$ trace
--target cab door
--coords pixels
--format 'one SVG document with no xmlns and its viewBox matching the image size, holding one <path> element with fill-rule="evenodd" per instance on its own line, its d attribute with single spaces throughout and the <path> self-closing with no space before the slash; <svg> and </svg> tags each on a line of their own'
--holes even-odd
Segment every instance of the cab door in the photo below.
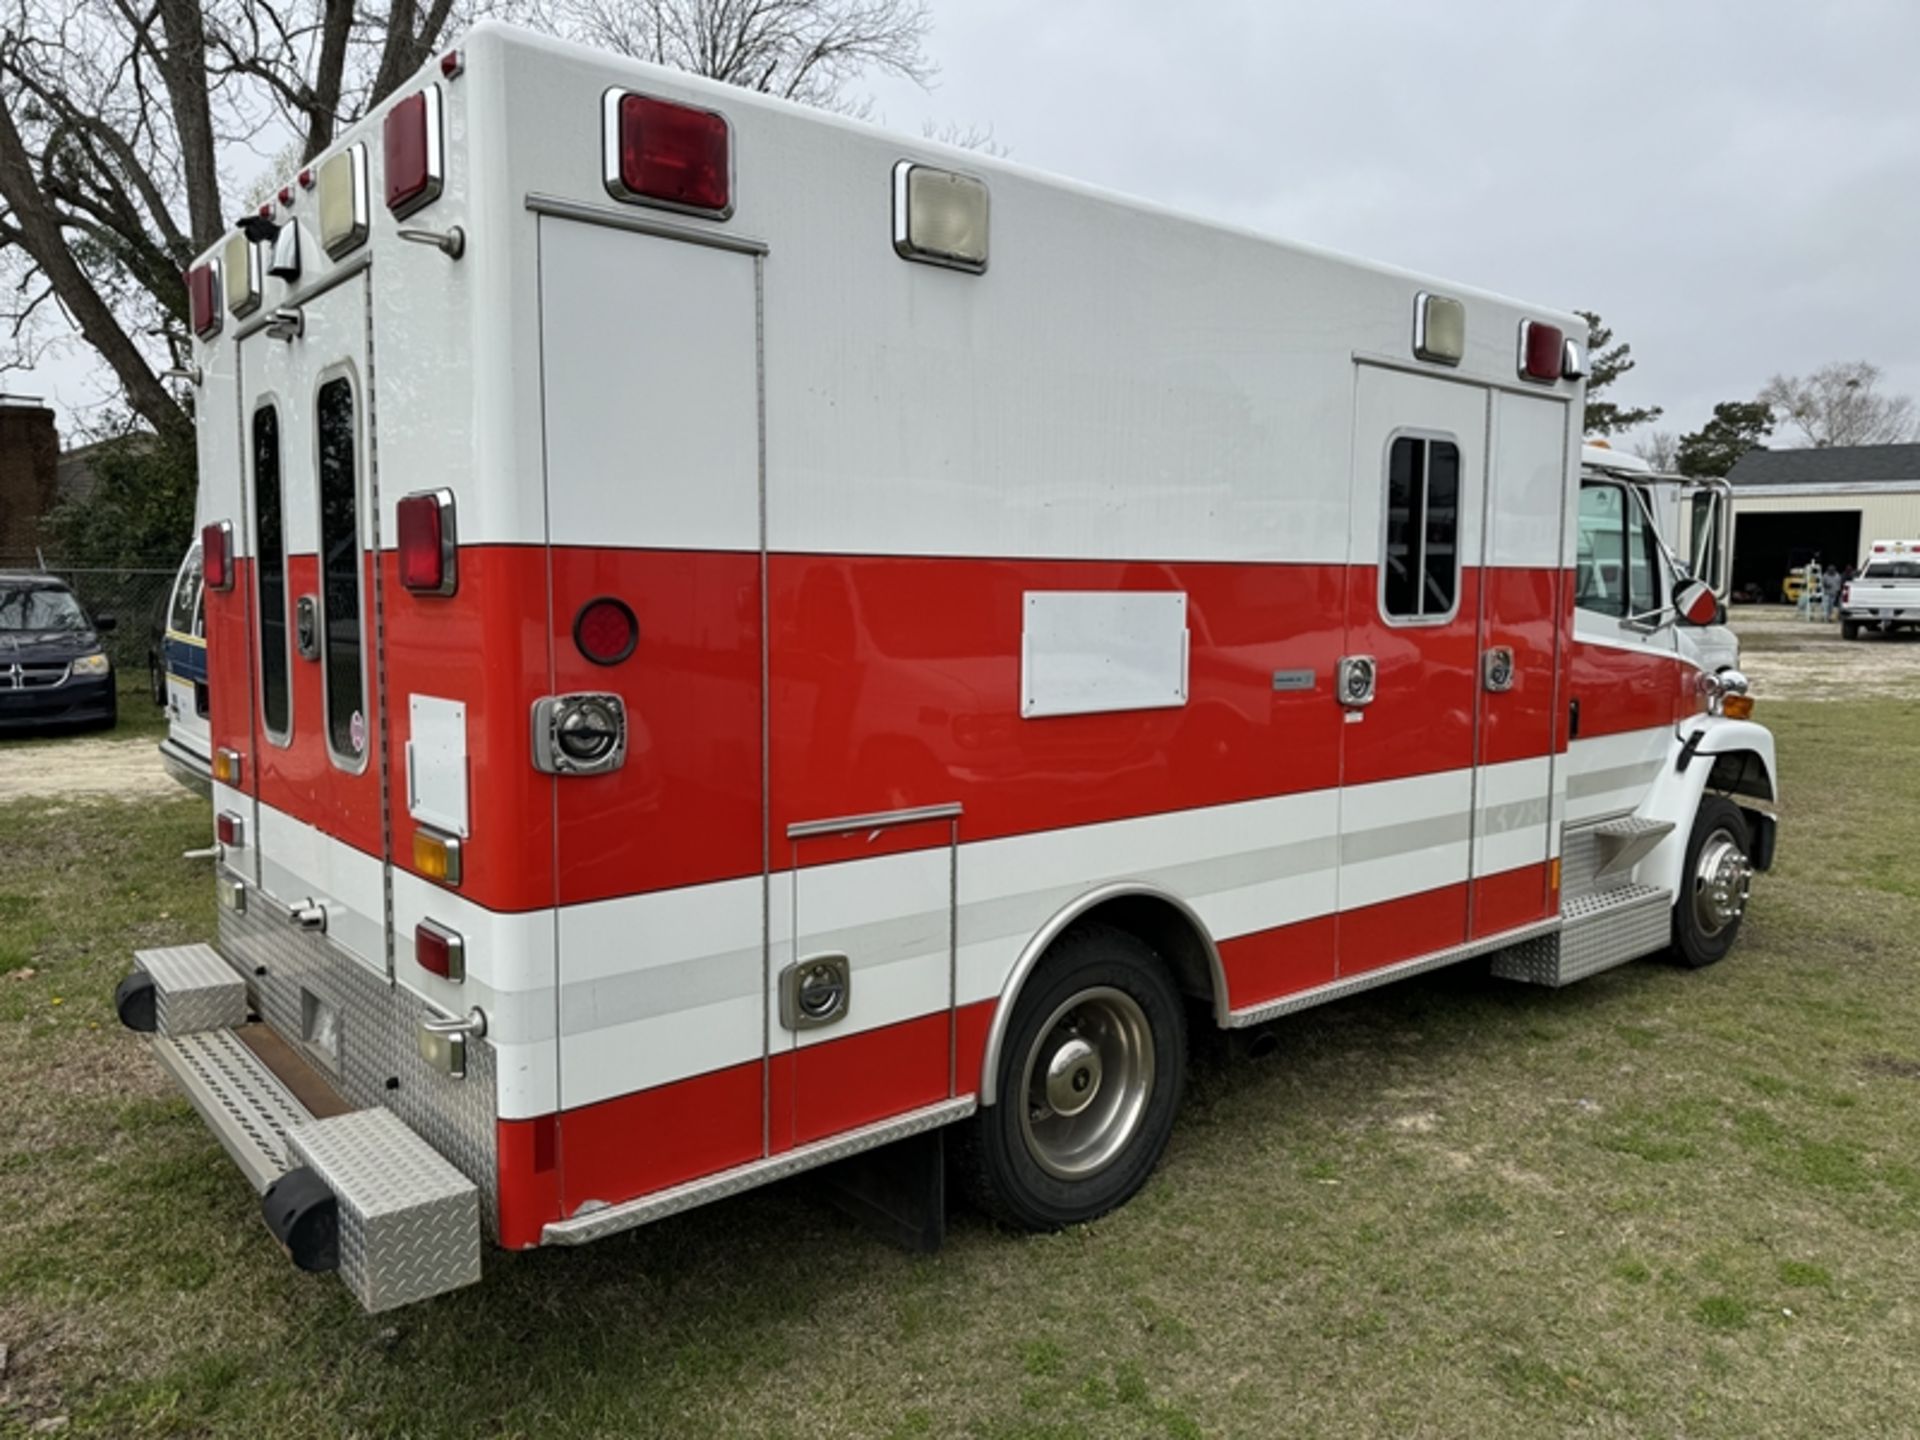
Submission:
<svg viewBox="0 0 1920 1440">
<path fill-rule="evenodd" d="M 240 341 L 245 503 L 255 578 L 251 622 L 257 813 L 253 834 L 260 888 L 294 925 L 322 930 L 334 945 L 383 978 L 391 973 L 386 923 L 385 749 L 377 689 L 377 525 L 367 359 L 368 272 L 362 270 L 296 307 L 300 323 L 255 330 Z"/>
<path fill-rule="evenodd" d="M 1551 813 L 1555 779 L 1565 604 L 1561 558 L 1567 506 L 1571 503 L 1571 456 L 1577 440 L 1571 406 L 1564 398 L 1501 391 L 1494 393 L 1479 620 L 1478 714 L 1475 733 L 1474 826 L 1470 928 L 1475 937 L 1492 935 L 1549 917 L 1559 907 L 1551 869 Z"/>
<path fill-rule="evenodd" d="M 1482 386 L 1362 364 L 1356 369 L 1345 644 L 1335 697 L 1345 712 L 1342 730 L 1337 943 L 1341 975 L 1366 971 L 1459 944 L 1467 937 L 1479 660 L 1480 568 L 1490 392 Z"/>
</svg>

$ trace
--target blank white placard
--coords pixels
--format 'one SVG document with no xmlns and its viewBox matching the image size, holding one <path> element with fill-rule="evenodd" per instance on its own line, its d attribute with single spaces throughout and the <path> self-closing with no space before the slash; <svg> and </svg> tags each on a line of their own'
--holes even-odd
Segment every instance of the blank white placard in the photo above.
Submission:
<svg viewBox="0 0 1920 1440">
<path fill-rule="evenodd" d="M 1026 592 L 1023 602 L 1022 677 L 1021 714 L 1026 718 L 1184 707 L 1188 693 L 1187 596 L 1182 592 L 1062 592 Z"/>
</svg>

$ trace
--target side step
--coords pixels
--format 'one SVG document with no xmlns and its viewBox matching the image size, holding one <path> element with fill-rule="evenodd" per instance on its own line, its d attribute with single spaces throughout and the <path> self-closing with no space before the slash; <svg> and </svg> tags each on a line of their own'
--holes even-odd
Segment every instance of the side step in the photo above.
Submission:
<svg viewBox="0 0 1920 1440">
<path fill-rule="evenodd" d="M 115 997 L 117 1013 L 127 1027 L 171 1037 L 231 1028 L 247 1023 L 248 1006 L 244 979 L 210 946 L 205 943 L 135 952 L 136 970 L 119 985 Z"/>
<path fill-rule="evenodd" d="M 1557 932 L 1527 941 L 1495 954 L 1491 968 L 1493 975 L 1521 982 L 1560 987 L 1662 949 L 1670 940 L 1673 897 L 1668 891 L 1647 885 L 1632 884 L 1591 894 L 1566 902 L 1562 926 Z"/>
<path fill-rule="evenodd" d="M 479 1200 L 476 1187 L 397 1116 L 381 1107 L 318 1118 L 232 1029 L 155 1035 L 152 1053 L 175 1079 L 262 1200 L 270 1225 L 303 1269 L 338 1268 L 342 1279 L 367 1311 L 378 1312 L 475 1283 L 481 1273 Z M 288 1210 L 287 1190 L 303 1192 L 296 1215 Z M 315 1202 L 329 1212 L 318 1218 L 322 1237 L 313 1230 Z M 296 1224 L 303 1228 L 298 1242 L 287 1231 Z"/>
<path fill-rule="evenodd" d="M 1626 871 L 1647 855 L 1676 828 L 1673 821 L 1629 816 L 1601 823 L 1594 827 L 1600 861 L 1596 877 Z"/>
</svg>

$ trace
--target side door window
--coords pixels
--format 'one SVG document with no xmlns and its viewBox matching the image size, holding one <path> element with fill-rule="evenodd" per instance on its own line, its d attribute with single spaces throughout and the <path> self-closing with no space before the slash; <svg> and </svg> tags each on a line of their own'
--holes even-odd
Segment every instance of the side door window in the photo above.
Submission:
<svg viewBox="0 0 1920 1440">
<path fill-rule="evenodd" d="M 1622 486 L 1608 482 L 1588 482 L 1581 487 L 1578 513 L 1576 563 L 1576 604 L 1583 610 L 1624 620 L 1629 613 L 1626 532 L 1626 497 Z"/>
<path fill-rule="evenodd" d="M 1387 620 L 1400 623 L 1444 620 L 1454 612 L 1458 589 L 1459 553 L 1460 452 L 1453 440 L 1402 434 L 1391 441 L 1388 456 L 1380 604 Z"/>
<path fill-rule="evenodd" d="M 1658 538 L 1648 518 L 1648 508 L 1643 498 L 1636 495 L 1626 505 L 1626 530 L 1625 547 L 1628 558 L 1628 615 L 1644 616 L 1660 610 L 1665 602 L 1665 584 Z"/>
</svg>

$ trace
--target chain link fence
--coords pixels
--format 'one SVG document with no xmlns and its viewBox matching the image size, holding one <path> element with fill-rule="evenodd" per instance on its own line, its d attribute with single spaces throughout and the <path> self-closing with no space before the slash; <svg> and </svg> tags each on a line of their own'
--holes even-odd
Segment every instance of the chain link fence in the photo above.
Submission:
<svg viewBox="0 0 1920 1440">
<path fill-rule="evenodd" d="M 166 607 L 171 596 L 181 556 L 146 557 L 138 564 L 108 563 L 31 551 L 0 550 L 0 574 L 46 573 L 68 584 L 92 617 L 113 616 L 118 626 L 101 639 L 121 676 L 121 684 L 144 683 L 150 648 L 156 650 L 166 627 Z"/>
</svg>

